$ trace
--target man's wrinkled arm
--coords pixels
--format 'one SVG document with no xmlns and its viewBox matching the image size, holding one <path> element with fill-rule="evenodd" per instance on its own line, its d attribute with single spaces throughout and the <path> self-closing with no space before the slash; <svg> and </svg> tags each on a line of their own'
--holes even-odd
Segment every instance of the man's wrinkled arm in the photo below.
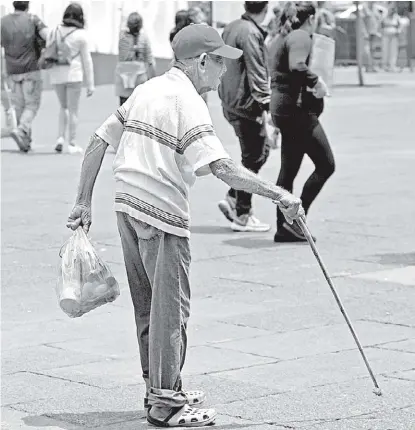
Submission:
<svg viewBox="0 0 415 430">
<path fill-rule="evenodd" d="M 275 200 L 279 200 L 289 193 L 282 188 L 275 185 L 268 181 L 261 179 L 259 176 L 242 166 L 237 165 L 232 159 L 220 159 L 210 164 L 211 170 L 214 176 L 221 180 L 235 190 L 244 191 L 248 193 L 255 194 Z"/>
<path fill-rule="evenodd" d="M 82 204 L 91 205 L 93 190 L 97 176 L 100 170 L 102 163 L 108 144 L 94 133 L 86 149 L 81 169 L 80 180 L 76 202 L 78 204 Z"/>
</svg>

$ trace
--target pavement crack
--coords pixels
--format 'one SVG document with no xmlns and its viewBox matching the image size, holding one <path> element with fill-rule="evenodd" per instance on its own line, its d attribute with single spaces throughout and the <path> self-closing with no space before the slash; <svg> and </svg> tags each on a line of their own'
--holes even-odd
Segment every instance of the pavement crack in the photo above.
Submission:
<svg viewBox="0 0 415 430">
<path fill-rule="evenodd" d="M 76 381 L 70 379 L 51 375 L 39 372 L 31 371 L 22 371 L 16 373 L 25 373 L 46 377 L 52 379 L 60 380 L 80 385 L 87 386 L 95 388 L 101 388 L 99 386 L 87 383 L 86 382 Z"/>
<path fill-rule="evenodd" d="M 271 288 L 282 288 L 282 286 L 278 286 L 276 285 L 259 282 L 245 280 L 235 279 L 224 277 L 213 277 L 216 279 L 234 282 L 236 283 L 251 284 L 249 285 L 263 286 Z"/>
<path fill-rule="evenodd" d="M 267 363 L 260 363 L 247 366 L 236 367 L 227 369 L 210 371 L 211 372 L 204 372 L 200 374 L 204 375 L 207 375 L 220 374 L 225 372 L 234 371 L 253 368 L 267 365 L 276 364 L 282 362 L 279 360 L 275 360 L 275 361 Z"/>
<path fill-rule="evenodd" d="M 400 323 L 395 323 L 391 322 L 383 321 L 373 319 L 369 319 L 361 318 L 363 319 L 359 319 L 356 321 L 371 322 L 386 325 L 398 326 L 403 327 L 411 328 L 415 328 L 415 326 L 411 325 L 404 324 Z"/>
</svg>

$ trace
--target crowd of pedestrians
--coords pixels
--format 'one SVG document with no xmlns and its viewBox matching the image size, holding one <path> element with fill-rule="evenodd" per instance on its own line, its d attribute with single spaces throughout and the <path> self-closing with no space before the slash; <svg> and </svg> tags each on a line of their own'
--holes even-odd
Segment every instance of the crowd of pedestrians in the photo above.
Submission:
<svg viewBox="0 0 415 430">
<path fill-rule="evenodd" d="M 82 147 L 77 145 L 76 136 L 79 106 L 83 82 L 86 81 L 87 97 L 94 93 L 94 82 L 93 65 L 87 38 L 84 28 L 85 22 L 82 7 L 76 3 L 71 3 L 64 12 L 61 24 L 53 28 L 49 28 L 35 15 L 29 14 L 29 1 L 13 1 L 14 12 L 3 17 L 1 21 L 2 69 L 2 90 L 7 82 L 11 88 L 12 104 L 16 114 L 16 121 L 10 134 L 22 152 L 27 152 L 31 149 L 32 137 L 32 124 L 40 107 L 43 84 L 41 70 L 46 69 L 59 102 L 60 108 L 57 124 L 57 140 L 55 149 L 59 154 L 67 143 L 68 153 L 82 153 Z"/>
</svg>

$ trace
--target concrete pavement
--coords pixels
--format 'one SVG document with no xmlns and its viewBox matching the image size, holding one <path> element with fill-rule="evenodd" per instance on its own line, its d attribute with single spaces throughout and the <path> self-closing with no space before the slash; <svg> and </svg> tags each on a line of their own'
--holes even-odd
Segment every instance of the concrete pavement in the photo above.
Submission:
<svg viewBox="0 0 415 430">
<path fill-rule="evenodd" d="M 369 75 L 365 89 L 354 86 L 358 76 L 351 69 L 336 70 L 337 87 L 322 119 L 334 148 L 338 169 L 311 210 L 308 224 L 318 239 L 317 244 L 353 322 L 384 394 L 381 398 L 372 394 L 372 382 L 308 245 L 274 245 L 272 234 L 234 234 L 215 206 L 227 188 L 213 177 L 199 180 L 192 193 L 192 315 L 189 328 L 189 350 L 184 372 L 185 387 L 205 389 L 209 405 L 218 409 L 217 429 L 415 430 L 415 291 L 414 162 L 415 79 L 413 73 Z M 25 155 L 17 153 L 12 141 L 2 140 L 2 429 L 139 429 L 147 427 L 142 406 L 144 387 L 141 380 L 133 316 L 112 205 L 114 189 L 111 171 L 112 153 L 107 154 L 95 190 L 91 236 L 100 254 L 110 265 L 122 288 L 119 299 L 78 319 L 69 319 L 58 307 L 54 289 L 56 281 L 59 249 L 70 234 L 64 226 L 76 193 L 81 157 L 53 154 L 58 105 L 54 94 L 46 91 L 34 131 L 35 152 Z M 93 98 L 81 101 L 79 141 L 84 147 L 90 135 L 118 103 L 111 87 L 99 87 Z M 233 157 L 238 157 L 238 145 L 230 127 L 223 121 L 217 96 L 211 95 L 209 103 L 218 134 Z M 255 197 L 255 209 L 259 218 L 274 224 L 275 208 L 269 201 Z M 279 153 L 275 151 L 260 175 L 275 181 L 279 167 Z M 296 185 L 297 192 L 312 169 L 312 164 L 306 159 Z"/>
</svg>

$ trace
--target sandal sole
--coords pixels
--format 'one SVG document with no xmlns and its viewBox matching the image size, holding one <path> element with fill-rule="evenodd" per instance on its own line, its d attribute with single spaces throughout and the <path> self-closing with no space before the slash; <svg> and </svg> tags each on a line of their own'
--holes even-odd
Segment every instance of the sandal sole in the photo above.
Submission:
<svg viewBox="0 0 415 430">
<path fill-rule="evenodd" d="M 148 423 L 152 425 L 152 426 L 165 428 L 172 427 L 203 427 L 213 425 L 216 418 L 217 414 L 216 414 L 208 420 L 201 421 L 197 422 L 189 422 L 180 424 L 179 422 L 174 424 L 172 424 L 168 422 L 161 421 L 153 418 L 148 414 L 147 419 Z"/>
</svg>

